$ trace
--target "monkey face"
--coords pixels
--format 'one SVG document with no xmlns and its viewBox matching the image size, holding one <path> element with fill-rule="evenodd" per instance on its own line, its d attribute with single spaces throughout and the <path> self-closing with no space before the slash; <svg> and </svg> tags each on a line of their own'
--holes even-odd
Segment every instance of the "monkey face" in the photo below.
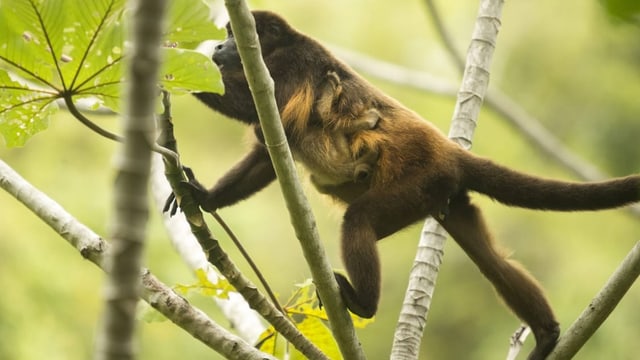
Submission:
<svg viewBox="0 0 640 360">
<path fill-rule="evenodd" d="M 213 54 L 212 59 L 221 71 L 224 67 L 226 71 L 230 70 L 232 71 L 238 69 L 239 67 L 241 71 L 241 61 L 238 53 L 236 43 L 230 31 L 229 35 L 226 40 L 216 46 Z"/>
<path fill-rule="evenodd" d="M 270 56 L 274 51 L 282 49 L 293 43 L 294 38 L 297 33 L 281 18 L 273 13 L 262 11 L 253 12 L 263 59 L 267 60 L 267 65 L 269 64 L 268 60 Z M 232 29 L 229 22 L 226 26 L 227 36 L 226 40 L 216 46 L 213 54 L 212 59 L 221 70 L 229 71 L 242 70 L 240 58 Z"/>
</svg>

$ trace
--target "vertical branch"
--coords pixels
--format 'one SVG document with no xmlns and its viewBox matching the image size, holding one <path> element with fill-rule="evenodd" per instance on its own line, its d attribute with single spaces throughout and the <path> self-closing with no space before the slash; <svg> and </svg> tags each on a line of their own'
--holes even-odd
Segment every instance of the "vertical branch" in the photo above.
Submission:
<svg viewBox="0 0 640 360">
<path fill-rule="evenodd" d="M 165 1 L 147 0 L 139 0 L 134 5 L 132 34 L 133 48 L 129 66 L 126 113 L 123 119 L 124 141 L 116 157 L 116 166 L 118 171 L 114 188 L 114 216 L 111 237 L 113 245 L 106 264 L 108 276 L 105 288 L 105 308 L 98 334 L 95 359 L 135 359 L 135 349 L 134 338 L 136 305 L 141 293 L 140 272 L 144 247 L 145 229 L 148 216 L 148 206 L 147 191 L 151 160 L 151 147 L 154 130 L 154 108 L 157 91 L 157 80 L 159 69 L 159 49 L 162 33 L 162 23 L 165 7 Z"/>
<path fill-rule="evenodd" d="M 302 190 L 282 126 L 277 106 L 275 102 L 273 82 L 262 59 L 254 21 L 245 1 L 239 0 L 224 0 L 229 13 L 231 24 L 248 83 L 254 99 L 267 146 L 293 225 L 320 296 L 322 300 L 331 323 L 331 328 L 344 358 L 352 360 L 364 359 L 364 354 L 355 333 L 352 321 L 342 301 L 333 272 L 319 238 L 314 218 L 307 200 Z"/>
<path fill-rule="evenodd" d="M 466 149 L 470 149 L 481 106 L 488 87 L 491 61 L 499 29 L 503 0 L 481 0 L 479 10 L 467 55 L 465 70 L 454 110 L 449 136 L 454 141 Z M 442 255 L 445 237 L 443 229 L 432 219 L 427 219 L 420 241 L 419 247 L 410 276 L 409 285 L 406 293 L 395 334 L 391 354 L 391 359 L 418 359 L 420 342 L 422 337 Z"/>
</svg>

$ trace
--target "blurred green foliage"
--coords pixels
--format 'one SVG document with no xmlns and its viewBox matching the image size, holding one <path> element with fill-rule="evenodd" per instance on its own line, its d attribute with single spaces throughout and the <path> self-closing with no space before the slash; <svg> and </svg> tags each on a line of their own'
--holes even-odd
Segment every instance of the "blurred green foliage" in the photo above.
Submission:
<svg viewBox="0 0 640 360">
<path fill-rule="evenodd" d="M 633 0 L 600 0 L 600 1 L 610 15 L 623 21 L 640 25 L 640 2 Z"/>
<path fill-rule="evenodd" d="M 506 3 L 490 84 L 501 88 L 543 122 L 572 149 L 614 175 L 639 172 L 640 152 L 637 146 L 640 133 L 640 35 L 638 27 L 613 21 L 597 1 L 543 1 Z M 86 359 L 92 355 L 93 331 L 101 309 L 102 274 L 7 194 L 0 192 L 0 290 L 0 359 Z M 579 314 L 632 245 L 639 240 L 640 222 L 621 211 L 567 214 L 533 212 L 508 208 L 477 196 L 496 237 L 543 283 L 564 329 Z M 376 57 L 457 80 L 456 73 L 436 37 L 421 2 L 350 1 L 330 0 L 289 1 L 261 0 L 259 6 L 281 12 L 295 27 L 325 42 L 367 53 Z M 113 175 L 111 164 L 115 144 L 94 135 L 64 112 L 54 117 L 48 130 L 32 138 L 24 148 L 0 149 L 0 157 L 95 231 L 106 235 Z M 520 323 L 501 304 L 490 287 L 456 245 L 449 240 L 423 342 L 423 359 L 495 359 L 505 357 L 509 337 Z M 282 298 L 309 275 L 276 185 L 258 195 L 221 213 L 246 246 Z M 174 119 L 183 161 L 194 169 L 201 180 L 211 184 L 243 154 L 247 140 L 243 126 L 213 114 L 190 97 L 178 97 L 174 103 Z M 387 359 L 420 228 L 418 224 L 379 243 L 383 266 L 384 294 L 376 322 L 357 332 L 370 359 Z M 535 150 L 491 112 L 482 112 L 473 151 L 525 172 L 563 178 L 571 177 Z M 637 358 L 640 291 L 635 287 L 576 359 L 633 359 Z M 140 359 L 217 358 L 211 351 L 169 322 L 141 323 Z M 152 220 L 147 253 L 148 266 L 167 284 L 193 283 L 193 276 L 173 252 L 155 214 Z M 375 84 L 446 131 L 451 116 L 453 100 L 373 80 Z M 335 267 L 341 267 L 337 242 L 341 210 L 309 189 L 309 194 L 327 250 Z M 476 13 L 476 3 L 457 0 L 441 3 L 444 22 L 449 25 L 459 49 L 466 49 Z M 215 233 L 243 269 L 247 269 L 219 228 L 212 224 Z M 192 301 L 225 325 L 210 301 L 197 298 Z M 96 122 L 117 132 L 116 117 L 92 117 Z"/>
</svg>

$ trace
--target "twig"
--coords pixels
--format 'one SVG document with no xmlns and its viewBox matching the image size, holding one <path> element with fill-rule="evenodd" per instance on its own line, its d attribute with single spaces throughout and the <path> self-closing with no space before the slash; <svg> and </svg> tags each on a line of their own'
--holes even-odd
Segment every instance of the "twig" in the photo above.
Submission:
<svg viewBox="0 0 640 360">
<path fill-rule="evenodd" d="M 437 7 L 435 4 L 434 0 L 425 0 L 425 3 L 428 9 L 428 14 L 429 14 L 438 34 L 452 61 L 460 73 L 464 73 L 465 65 L 464 60 L 462 56 L 455 47 L 455 43 L 442 20 Z"/>
<path fill-rule="evenodd" d="M 506 360 L 515 360 L 522 348 L 526 339 L 531 332 L 531 328 L 526 325 L 523 325 L 511 336 L 509 350 L 507 355 Z"/>
<path fill-rule="evenodd" d="M 216 212 L 211 212 L 212 217 L 216 220 L 227 234 L 248 264 L 256 275 L 272 302 L 283 314 L 285 313 L 282 307 L 267 281 L 254 261 L 232 230 L 226 223 L 222 217 Z M 160 134 L 158 138 L 159 147 L 165 148 L 169 151 L 177 153 L 177 141 L 174 135 L 171 111 L 170 93 L 164 90 L 162 92 L 162 103 L 164 108 L 164 112 L 158 119 L 158 127 L 160 130 Z M 181 167 L 173 163 L 173 168 L 177 170 Z"/>
<path fill-rule="evenodd" d="M 232 241 L 240 252 L 243 257 L 247 262 L 255 274 L 264 288 L 272 302 L 280 312 L 285 313 L 285 312 L 271 288 L 269 284 L 258 267 L 242 244 L 234 233 L 221 216 L 216 212 L 211 212 L 211 214 L 227 234 Z"/>
</svg>

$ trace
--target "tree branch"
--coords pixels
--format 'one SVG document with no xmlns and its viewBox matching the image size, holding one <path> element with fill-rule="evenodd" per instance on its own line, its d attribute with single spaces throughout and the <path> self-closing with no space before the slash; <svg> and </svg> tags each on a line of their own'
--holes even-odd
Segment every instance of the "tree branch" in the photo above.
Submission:
<svg viewBox="0 0 640 360">
<path fill-rule="evenodd" d="M 554 350 L 548 355 L 547 360 L 571 359 L 595 332 L 606 319 L 629 289 L 640 275 L 640 242 L 638 242 L 627 255 L 623 261 L 608 280 L 604 286 L 574 323 L 565 332 L 560 338 Z"/>
<path fill-rule="evenodd" d="M 214 284 L 222 277 L 215 267 L 210 265 L 202 248 L 193 234 L 189 225 L 183 213 L 180 212 L 173 216 L 164 215 L 162 219 L 172 244 L 182 259 L 192 271 L 203 270 L 206 274 L 208 280 Z M 221 310 L 225 317 L 230 323 L 232 328 L 248 343 L 255 344 L 259 337 L 266 329 L 257 313 L 251 309 L 245 299 L 238 292 L 229 292 L 228 298 L 224 299 L 213 296 L 213 300 Z M 172 191 L 164 174 L 164 168 L 161 156 L 154 156 L 152 166 L 151 185 L 154 199 L 158 212 L 162 212 L 167 197 Z"/>
<path fill-rule="evenodd" d="M 454 110 L 449 137 L 466 149 L 470 149 L 482 102 L 488 87 L 490 66 L 499 28 L 503 0 L 481 0 L 480 5 L 467 56 L 465 70 Z M 419 347 L 423 334 L 432 295 L 443 252 L 445 232 L 435 220 L 429 218 L 425 223 L 414 265 L 411 272 L 409 284 L 394 337 L 391 359 L 418 359 Z"/>
<path fill-rule="evenodd" d="M 210 319 L 201 311 L 176 294 L 168 287 L 155 278 L 147 269 L 140 270 L 136 273 L 142 277 L 142 285 L 144 290 L 141 297 L 153 307 L 173 322 L 215 351 L 230 359 L 247 360 L 276 359 L 257 350 Z M 64 210 L 61 206 L 34 187 L 21 177 L 5 163 L 0 160 L 0 186 L 24 205 L 71 245 L 78 250 L 81 256 L 105 270 L 106 254 L 113 250 L 103 239 Z"/>
<path fill-rule="evenodd" d="M 262 59 L 253 17 L 245 2 L 240 0 L 225 0 L 237 46 L 257 110 L 267 146 L 297 236 L 299 240 L 306 260 L 331 323 L 331 328 L 344 358 L 352 360 L 364 359 L 364 354 L 357 339 L 351 319 L 342 301 L 334 275 L 319 238 L 311 210 L 302 190 L 282 126 L 274 96 L 273 82 Z"/>
<path fill-rule="evenodd" d="M 304 355 L 311 359 L 322 359 L 326 358 L 319 348 L 309 341 L 294 325 L 286 315 L 267 299 L 249 279 L 245 277 L 213 236 L 204 219 L 201 211 L 189 191 L 184 191 L 178 184 L 186 180 L 181 168 L 170 162 L 165 162 L 165 175 L 170 184 L 190 227 L 191 231 L 206 255 L 207 261 L 217 268 L 249 304 L 251 308 L 255 310 Z M 170 103 L 165 102 L 165 113 L 160 118 L 161 122 L 160 126 L 162 130 L 160 138 L 164 145 L 177 148 L 176 141 L 172 131 L 173 127 L 169 108 Z"/>
</svg>

